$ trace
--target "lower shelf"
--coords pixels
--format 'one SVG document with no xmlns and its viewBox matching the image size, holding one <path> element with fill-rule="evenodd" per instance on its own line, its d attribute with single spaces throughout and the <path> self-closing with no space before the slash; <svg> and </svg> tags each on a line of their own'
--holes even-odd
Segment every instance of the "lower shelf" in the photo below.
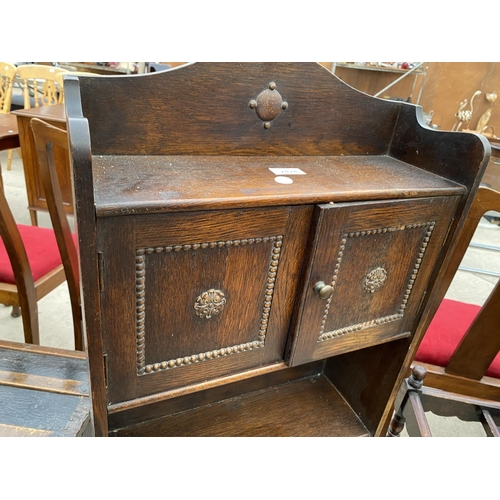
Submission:
<svg viewBox="0 0 500 500">
<path fill-rule="evenodd" d="M 370 436 L 368 431 L 327 378 L 322 374 L 235 397 L 215 403 L 176 413 L 151 421 L 115 431 L 115 436 L 137 436 L 216 437 L 228 436 L 297 437 L 311 437 Z"/>
</svg>

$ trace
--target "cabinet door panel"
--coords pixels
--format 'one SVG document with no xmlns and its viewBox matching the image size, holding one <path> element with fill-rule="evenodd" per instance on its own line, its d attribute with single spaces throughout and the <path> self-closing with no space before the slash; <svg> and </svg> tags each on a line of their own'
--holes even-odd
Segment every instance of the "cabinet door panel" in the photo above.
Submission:
<svg viewBox="0 0 500 500">
<path fill-rule="evenodd" d="M 458 199 L 436 198 L 316 206 L 314 217 L 313 249 L 310 256 L 302 296 L 288 349 L 290 365 L 295 365 L 410 335 L 425 289 L 446 235 Z"/>
<path fill-rule="evenodd" d="M 108 400 L 113 403 L 193 384 L 264 364 L 282 361 L 300 266 L 312 208 L 277 209 L 205 212 L 124 218 L 120 234 L 103 242 L 105 289 L 102 299 L 105 347 L 114 355 L 108 357 Z M 122 311 L 123 304 L 135 304 L 134 311 Z M 120 255 L 120 264 L 109 256 Z"/>
</svg>

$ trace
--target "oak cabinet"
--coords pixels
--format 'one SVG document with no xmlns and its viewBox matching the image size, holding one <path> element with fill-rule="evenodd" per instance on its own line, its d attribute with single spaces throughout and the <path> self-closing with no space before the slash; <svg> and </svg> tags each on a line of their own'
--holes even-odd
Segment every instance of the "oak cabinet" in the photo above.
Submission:
<svg viewBox="0 0 500 500">
<path fill-rule="evenodd" d="M 397 388 L 407 372 L 412 355 L 443 293 L 438 280 L 487 162 L 488 145 L 473 134 L 435 132 L 421 123 L 419 108 L 405 103 L 380 101 L 353 90 L 316 63 L 194 64 L 156 74 L 125 77 L 65 77 L 67 123 L 71 148 L 94 419 L 96 435 L 299 435 L 322 436 L 383 435 Z"/>
</svg>

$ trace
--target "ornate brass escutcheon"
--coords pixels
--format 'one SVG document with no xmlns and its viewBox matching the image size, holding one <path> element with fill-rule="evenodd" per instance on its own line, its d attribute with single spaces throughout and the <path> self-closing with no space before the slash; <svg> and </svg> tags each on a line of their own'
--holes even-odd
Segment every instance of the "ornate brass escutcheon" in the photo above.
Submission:
<svg viewBox="0 0 500 500">
<path fill-rule="evenodd" d="M 199 296 L 198 296 L 194 305 L 195 313 L 198 317 L 209 319 L 214 315 L 218 315 L 224 307 L 226 303 L 226 299 L 223 292 L 219 290 L 211 289 L 204 292 Z"/>
<path fill-rule="evenodd" d="M 387 271 L 381 267 L 377 267 L 370 272 L 365 278 L 364 285 L 364 290 L 370 293 L 374 293 L 380 289 L 387 279 Z"/>
<path fill-rule="evenodd" d="M 276 89 L 276 82 L 271 82 L 268 89 L 261 92 L 258 96 L 256 100 L 251 100 L 248 106 L 252 109 L 255 109 L 257 116 L 264 122 L 264 128 L 269 128 L 271 124 L 270 122 L 279 116 L 282 110 L 286 110 L 288 107 L 288 103 L 283 101 L 280 94 Z"/>
</svg>

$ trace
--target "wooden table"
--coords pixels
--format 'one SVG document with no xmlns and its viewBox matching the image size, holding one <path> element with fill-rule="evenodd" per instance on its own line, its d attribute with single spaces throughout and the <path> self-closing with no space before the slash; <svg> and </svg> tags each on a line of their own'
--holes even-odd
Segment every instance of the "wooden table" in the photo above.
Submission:
<svg viewBox="0 0 500 500">
<path fill-rule="evenodd" d="M 20 144 L 16 117 L 10 114 L 6 114 L 0 113 L 0 151 L 18 148 Z M 0 188 L 3 188 L 3 183 L 1 169 L 1 164 L 0 166 Z"/>
<path fill-rule="evenodd" d="M 30 126 L 31 119 L 36 117 L 62 129 L 66 129 L 66 122 L 64 104 L 55 105 L 14 111 L 12 114 L 16 115 L 19 132 L 19 140 L 22 153 L 30 216 L 33 225 L 38 225 L 37 216 L 37 211 L 44 211 L 48 210 L 39 170 L 38 161 L 34 139 Z M 74 208 L 69 160 L 67 152 L 61 148 L 54 147 L 54 156 L 65 209 L 68 214 L 74 214 Z"/>
</svg>

